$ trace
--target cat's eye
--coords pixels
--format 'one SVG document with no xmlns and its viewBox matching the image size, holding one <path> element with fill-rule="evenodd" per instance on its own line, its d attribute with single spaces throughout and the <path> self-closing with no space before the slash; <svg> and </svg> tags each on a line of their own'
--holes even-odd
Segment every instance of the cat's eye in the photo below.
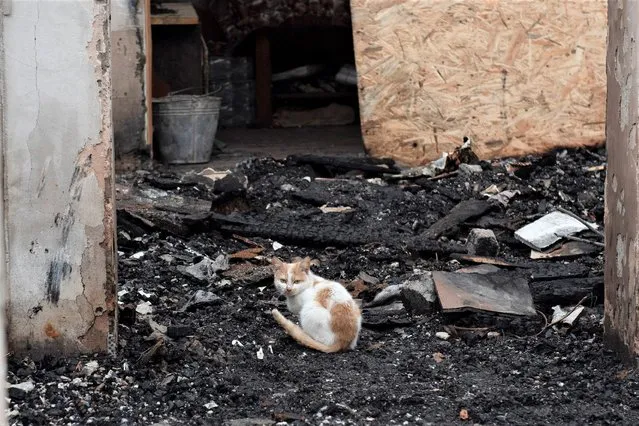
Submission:
<svg viewBox="0 0 639 426">
<path fill-rule="evenodd" d="M 294 284 L 298 284 L 302 283 L 302 280 L 294 280 Z"/>
<path fill-rule="evenodd" d="M 279 276 L 276 278 L 280 281 L 286 281 L 286 277 L 284 276 Z"/>
</svg>

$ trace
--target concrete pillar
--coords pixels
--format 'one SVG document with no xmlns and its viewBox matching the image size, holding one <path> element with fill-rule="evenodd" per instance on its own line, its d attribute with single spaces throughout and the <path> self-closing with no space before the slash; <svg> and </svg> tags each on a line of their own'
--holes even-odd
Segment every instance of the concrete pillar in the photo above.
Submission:
<svg viewBox="0 0 639 426">
<path fill-rule="evenodd" d="M 116 272 L 112 134 L 110 0 L 70 0 L 64 1 L 32 0 L 13 2 L 10 14 L 3 17 L 4 73 L 5 94 L 3 98 L 5 131 L 3 143 L 5 218 L 3 223 L 7 242 L 9 294 L 9 346 L 14 354 L 28 353 L 36 359 L 43 355 L 116 350 Z"/>
<path fill-rule="evenodd" d="M 142 149 L 146 149 L 146 112 L 147 108 L 146 69 L 148 63 L 145 53 L 145 21 L 144 0 L 133 1 L 129 0 L 111 0 L 112 21 L 113 75 L 113 114 L 115 151 L 117 155 L 124 155 Z"/>
<path fill-rule="evenodd" d="M 637 124 L 639 117 L 639 69 L 637 49 L 637 41 L 639 37 L 639 2 L 635 0 L 608 0 L 608 7 L 607 98 L 606 132 L 608 153 L 605 205 L 606 242 L 605 255 L 605 337 L 609 345 L 620 353 L 625 361 L 634 362 L 639 352 L 639 289 L 637 276 L 639 269 L 637 264 L 639 253 L 638 247 L 639 241 L 639 169 L 638 165 L 639 155 Z"/>
<path fill-rule="evenodd" d="M 1 226 L 1 224 L 6 223 L 6 215 L 4 197 L 0 197 L 0 351 L 0 378 L 6 378 L 8 372 L 7 357 L 3 355 L 8 353 L 6 341 L 7 321 L 6 323 L 8 282 L 7 266 L 5 226 Z M 10 13 L 6 9 L 7 5 L 4 3 L 0 3 L 0 153 L 4 151 L 6 137 L 4 116 L 5 85 L 4 66 L 5 61 L 4 50 L 4 35 L 3 26 L 5 13 Z M 7 407 L 7 387 L 3 384 L 0 388 L 0 425 L 4 425 L 9 424 L 6 417 Z M 0 161 L 0 190 L 5 187 L 5 173 L 3 161 Z"/>
</svg>

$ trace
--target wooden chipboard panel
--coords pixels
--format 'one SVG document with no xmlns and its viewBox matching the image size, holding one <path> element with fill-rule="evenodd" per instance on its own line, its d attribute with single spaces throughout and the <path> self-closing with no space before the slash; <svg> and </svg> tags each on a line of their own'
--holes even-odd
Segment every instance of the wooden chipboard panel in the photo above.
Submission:
<svg viewBox="0 0 639 426">
<path fill-rule="evenodd" d="M 360 110 L 365 146 L 371 155 L 394 158 L 406 164 L 419 165 L 436 158 L 460 144 L 464 136 L 472 137 L 479 157 L 492 158 L 542 152 L 552 148 L 596 145 L 603 142 L 606 93 L 606 72 L 607 4 L 605 0 L 547 0 L 543 1 L 489 0 L 351 0 L 352 19 L 360 99 Z"/>
</svg>

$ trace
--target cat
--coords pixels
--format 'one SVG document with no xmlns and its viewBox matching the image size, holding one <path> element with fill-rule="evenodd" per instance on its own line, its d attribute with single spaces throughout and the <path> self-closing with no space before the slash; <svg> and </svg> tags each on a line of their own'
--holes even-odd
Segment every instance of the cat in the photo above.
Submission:
<svg viewBox="0 0 639 426">
<path fill-rule="evenodd" d="M 286 296 L 288 310 L 298 316 L 301 327 L 286 318 L 276 309 L 272 309 L 272 314 L 275 319 L 291 337 L 301 344 L 312 349 L 327 353 L 331 353 L 355 349 L 358 341 L 362 322 L 360 309 L 348 291 L 340 283 L 322 278 L 316 275 L 310 270 L 311 259 L 307 257 L 303 259 L 294 259 L 292 263 L 286 263 L 273 256 L 271 263 L 274 274 L 274 285 L 280 294 Z"/>
</svg>

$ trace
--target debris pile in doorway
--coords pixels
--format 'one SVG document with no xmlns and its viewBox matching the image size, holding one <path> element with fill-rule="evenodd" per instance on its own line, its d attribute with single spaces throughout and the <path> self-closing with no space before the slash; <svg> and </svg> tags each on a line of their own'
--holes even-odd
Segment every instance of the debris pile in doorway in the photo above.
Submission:
<svg viewBox="0 0 639 426">
<path fill-rule="evenodd" d="M 408 172 L 387 160 L 294 156 L 285 160 L 257 159 L 244 162 L 232 171 L 178 174 L 166 169 L 139 171 L 118 178 L 118 243 L 120 271 L 120 356 L 116 359 L 90 357 L 39 363 L 13 359 L 9 378 L 14 388 L 10 406 L 15 420 L 25 423 L 47 423 L 62 418 L 71 423 L 127 421 L 141 423 L 178 422 L 186 420 L 196 424 L 383 424 L 428 421 L 448 424 L 462 417 L 477 423 L 547 423 L 561 418 L 580 422 L 639 421 L 637 410 L 623 408 L 639 389 L 635 375 L 619 372 L 615 359 L 602 348 L 603 263 L 602 244 L 604 157 L 602 151 L 557 151 L 542 157 L 479 162 L 468 145 L 434 164 Z M 319 354 L 298 346 L 275 325 L 269 311 L 287 308 L 275 292 L 268 260 L 273 254 L 285 259 L 310 255 L 315 273 L 342 282 L 363 307 L 363 331 L 356 352 L 332 355 Z M 540 401 L 554 409 L 538 410 Z M 97 367 L 89 374 L 83 373 L 89 364 Z M 429 407 L 428 419 L 422 418 L 425 406 Z"/>
</svg>

